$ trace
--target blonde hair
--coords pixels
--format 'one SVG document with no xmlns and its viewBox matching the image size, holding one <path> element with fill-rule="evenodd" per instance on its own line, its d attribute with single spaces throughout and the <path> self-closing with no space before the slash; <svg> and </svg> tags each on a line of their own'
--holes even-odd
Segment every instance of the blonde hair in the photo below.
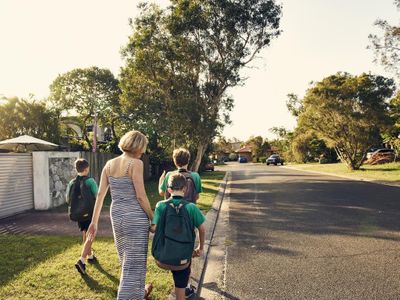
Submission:
<svg viewBox="0 0 400 300">
<path fill-rule="evenodd" d="M 173 160 L 176 166 L 178 167 L 182 167 L 189 164 L 190 158 L 190 153 L 187 149 L 183 148 L 178 148 L 173 151 Z"/>
<path fill-rule="evenodd" d="M 146 136 L 140 132 L 135 130 L 133 130 L 126 133 L 122 136 L 118 145 L 121 151 L 125 152 L 136 153 L 138 152 L 143 153 L 145 152 L 148 142 L 148 140 Z"/>
</svg>

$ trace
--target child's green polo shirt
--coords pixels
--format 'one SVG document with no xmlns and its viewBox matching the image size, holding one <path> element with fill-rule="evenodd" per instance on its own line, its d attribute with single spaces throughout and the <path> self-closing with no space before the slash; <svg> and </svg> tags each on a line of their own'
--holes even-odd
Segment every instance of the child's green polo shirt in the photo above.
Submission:
<svg viewBox="0 0 400 300">
<path fill-rule="evenodd" d="M 86 179 L 85 184 L 91 191 L 91 192 L 95 198 L 96 197 L 98 192 L 98 187 L 96 182 L 93 178 L 89 177 L 90 178 Z M 66 191 L 66 195 L 69 195 L 70 189 L 72 185 L 74 180 L 71 180 L 68 185 Z M 80 177 L 79 175 L 78 177 Z"/>
</svg>

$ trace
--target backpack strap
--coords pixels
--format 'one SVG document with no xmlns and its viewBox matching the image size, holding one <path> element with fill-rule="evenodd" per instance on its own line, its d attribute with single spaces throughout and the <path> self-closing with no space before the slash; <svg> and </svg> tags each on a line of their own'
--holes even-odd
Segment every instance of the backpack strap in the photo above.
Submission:
<svg viewBox="0 0 400 300">
<path fill-rule="evenodd" d="M 180 210 L 188 204 L 189 204 L 189 202 L 183 199 L 181 199 L 179 205 L 176 206 L 173 202 L 173 198 L 171 197 L 166 203 L 166 205 L 172 207 L 174 210 L 175 208 L 176 213 L 178 214 Z"/>
<path fill-rule="evenodd" d="M 109 161 L 107 165 L 108 177 L 110 177 L 111 173 L 111 164 Z"/>
</svg>

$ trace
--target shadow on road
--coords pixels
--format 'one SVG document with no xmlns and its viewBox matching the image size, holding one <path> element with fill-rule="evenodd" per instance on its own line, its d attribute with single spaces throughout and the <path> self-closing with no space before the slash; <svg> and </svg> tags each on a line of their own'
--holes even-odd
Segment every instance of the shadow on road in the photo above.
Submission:
<svg viewBox="0 0 400 300">
<path fill-rule="evenodd" d="M 400 188 L 356 181 L 319 178 L 311 175 L 277 174 L 270 174 L 254 172 L 244 175 L 235 174 L 236 178 L 231 185 L 231 204 L 230 219 L 240 230 L 240 242 L 249 246 L 259 237 L 260 230 L 278 230 L 321 235 L 328 234 L 369 237 L 387 240 L 400 241 Z M 277 252 L 283 255 L 292 256 L 297 254 L 289 250 L 275 248 L 268 246 L 276 242 L 269 239 L 261 250 Z M 281 180 L 272 179 L 269 183 L 264 178 L 280 176 Z M 254 180 L 262 174 L 265 182 Z M 291 176 L 302 178 L 296 180 Z M 251 218 L 251 226 L 249 226 L 249 218 Z"/>
<path fill-rule="evenodd" d="M 226 292 L 222 290 L 218 287 L 217 283 L 213 282 L 209 283 L 207 283 L 202 286 L 202 288 L 208 289 L 214 292 L 218 293 L 218 295 L 225 298 L 225 299 L 234 300 L 240 300 L 240 298 L 238 298 L 229 293 Z M 207 299 L 200 297 L 199 299 L 203 300 L 207 300 Z"/>
</svg>

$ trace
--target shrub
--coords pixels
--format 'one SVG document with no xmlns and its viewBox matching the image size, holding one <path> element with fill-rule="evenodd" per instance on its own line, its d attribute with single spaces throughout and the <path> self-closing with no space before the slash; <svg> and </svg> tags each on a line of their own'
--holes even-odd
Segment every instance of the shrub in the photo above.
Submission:
<svg viewBox="0 0 400 300">
<path fill-rule="evenodd" d="M 263 157 L 259 157 L 259 162 L 264 163 L 266 162 L 267 157 L 261 156 Z"/>
<path fill-rule="evenodd" d="M 233 153 L 229 154 L 229 159 L 230 161 L 234 161 L 238 160 L 238 155 L 236 153 Z"/>
</svg>

